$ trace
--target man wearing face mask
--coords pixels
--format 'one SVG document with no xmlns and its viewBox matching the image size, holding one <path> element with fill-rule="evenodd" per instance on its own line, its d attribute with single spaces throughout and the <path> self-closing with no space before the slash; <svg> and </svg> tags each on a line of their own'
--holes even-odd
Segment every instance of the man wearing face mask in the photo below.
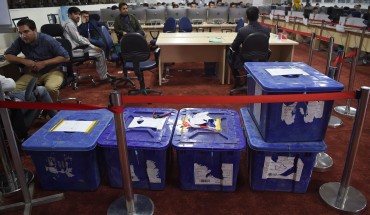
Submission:
<svg viewBox="0 0 370 215">
<path fill-rule="evenodd" d="M 37 85 L 44 85 L 48 91 L 54 102 L 57 101 L 59 90 L 64 80 L 64 76 L 60 64 L 69 60 L 69 53 L 62 47 L 60 43 L 50 36 L 42 33 L 37 32 L 35 21 L 28 19 L 22 19 L 17 24 L 19 36 L 5 52 L 5 56 L 6 60 L 12 63 L 21 64 L 25 65 L 25 74 L 20 77 L 16 82 L 16 87 L 15 92 L 24 91 L 33 77 L 37 78 Z M 25 58 L 16 57 L 21 51 L 25 56 Z"/>
<path fill-rule="evenodd" d="M 127 3 L 123 2 L 119 4 L 119 9 L 121 14 L 115 18 L 114 25 L 114 29 L 117 35 L 119 40 L 120 40 L 123 35 L 129 33 L 135 33 L 133 32 L 139 33 L 145 37 L 145 33 L 136 17 L 133 15 L 128 13 L 128 7 Z"/>
</svg>

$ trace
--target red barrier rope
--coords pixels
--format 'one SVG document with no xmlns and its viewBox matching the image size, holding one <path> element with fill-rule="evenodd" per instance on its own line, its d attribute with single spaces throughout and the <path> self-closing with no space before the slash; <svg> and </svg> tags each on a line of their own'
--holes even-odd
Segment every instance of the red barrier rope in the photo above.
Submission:
<svg viewBox="0 0 370 215">
<path fill-rule="evenodd" d="M 357 51 L 355 50 L 352 51 L 346 55 L 345 59 L 351 58 L 357 55 Z"/>
<path fill-rule="evenodd" d="M 330 40 L 330 38 L 321 36 L 319 35 L 317 35 L 314 37 L 322 41 L 329 42 Z"/>
<path fill-rule="evenodd" d="M 135 103 L 157 103 L 180 104 L 218 104 L 222 103 L 227 104 L 237 104 L 260 103 L 271 103 L 292 102 L 317 101 L 347 99 L 355 99 L 355 92 L 336 92 L 334 93 L 324 93 L 302 94 L 269 95 L 257 96 L 122 96 L 122 100 L 124 104 Z M 119 106 L 107 107 L 99 105 L 89 104 L 56 103 L 34 102 L 24 102 L 0 101 L 0 108 L 12 108 L 23 109 L 26 107 L 27 109 L 58 110 L 86 110 L 107 109 L 114 113 L 123 113 L 123 108 Z"/>
<path fill-rule="evenodd" d="M 279 27 L 279 29 L 292 33 L 301 35 L 306 36 L 311 36 L 311 34 L 309 33 L 299 31 L 293 30 L 283 27 Z"/>
<path fill-rule="evenodd" d="M 276 26 L 274 25 L 261 22 L 259 23 L 262 25 L 267 26 L 273 28 Z"/>
</svg>

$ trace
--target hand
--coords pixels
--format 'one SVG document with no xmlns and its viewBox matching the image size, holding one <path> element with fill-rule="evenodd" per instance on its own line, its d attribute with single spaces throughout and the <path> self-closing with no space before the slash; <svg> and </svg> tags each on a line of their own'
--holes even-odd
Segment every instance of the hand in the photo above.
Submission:
<svg viewBox="0 0 370 215">
<path fill-rule="evenodd" d="M 24 59 L 24 61 L 22 63 L 27 67 L 33 69 L 33 68 L 36 64 L 36 62 L 32 60 L 28 59 Z"/>
<path fill-rule="evenodd" d="M 100 53 L 101 51 L 102 53 L 102 49 L 96 46 L 95 45 L 94 50 Z"/>
<path fill-rule="evenodd" d="M 36 62 L 32 69 L 34 71 L 39 71 L 45 67 L 47 65 L 42 61 L 38 62 Z"/>
</svg>

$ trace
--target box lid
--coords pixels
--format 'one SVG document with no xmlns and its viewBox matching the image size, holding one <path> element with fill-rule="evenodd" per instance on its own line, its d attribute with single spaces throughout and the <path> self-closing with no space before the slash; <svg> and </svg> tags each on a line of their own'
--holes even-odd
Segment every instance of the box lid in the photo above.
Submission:
<svg viewBox="0 0 370 215">
<path fill-rule="evenodd" d="M 305 142 L 280 142 L 268 143 L 264 141 L 259 131 L 251 117 L 251 116 L 247 108 L 242 108 L 240 110 L 245 129 L 247 138 L 247 141 L 250 148 L 256 151 L 260 151 L 283 152 L 322 152 L 326 151 L 326 145 L 323 141 Z"/>
<path fill-rule="evenodd" d="M 97 139 L 112 120 L 113 118 L 113 113 L 105 109 L 101 109 L 99 110 L 77 111 L 59 111 L 57 115 L 52 118 L 43 126 L 35 133 L 22 144 L 22 148 L 27 151 L 87 151 L 91 150 L 95 148 L 97 143 Z M 49 131 L 52 129 L 63 120 L 92 121 L 97 121 L 88 133 L 82 132 L 73 132 L 53 131 Z"/>
<path fill-rule="evenodd" d="M 271 92 L 337 92 L 343 90 L 344 86 L 340 83 L 330 78 L 313 68 L 304 63 L 300 62 L 247 62 L 243 65 L 246 70 L 261 87 L 264 91 Z M 281 71 L 289 71 L 286 69 L 296 69 L 300 71 L 302 70 L 309 75 L 272 75 L 265 69 L 281 69 Z"/>
<path fill-rule="evenodd" d="M 161 149 L 162 148 L 168 147 L 172 135 L 178 112 L 176 109 L 154 108 L 125 108 L 124 111 L 123 116 L 125 123 L 126 141 L 128 147 L 143 148 Z M 161 129 L 145 127 L 135 127 L 129 128 L 129 126 L 133 121 L 139 117 L 147 118 L 153 118 L 154 115 L 165 115 L 170 114 L 161 118 L 166 121 Z M 99 146 L 104 147 L 110 148 L 114 148 L 118 147 L 117 142 L 116 131 L 114 122 L 108 126 L 101 136 L 99 137 L 98 142 Z"/>
<path fill-rule="evenodd" d="M 205 108 L 185 108 L 180 110 L 178 119 L 177 120 L 176 126 L 172 141 L 172 145 L 176 148 L 181 149 L 201 149 L 224 150 L 239 150 L 244 149 L 246 145 L 245 140 L 241 126 L 240 119 L 238 114 L 235 110 L 227 109 Z M 208 112 L 208 116 L 214 119 L 219 118 L 221 126 L 222 131 L 214 131 L 206 129 L 200 128 L 184 127 L 183 122 L 185 119 L 200 113 Z"/>
</svg>

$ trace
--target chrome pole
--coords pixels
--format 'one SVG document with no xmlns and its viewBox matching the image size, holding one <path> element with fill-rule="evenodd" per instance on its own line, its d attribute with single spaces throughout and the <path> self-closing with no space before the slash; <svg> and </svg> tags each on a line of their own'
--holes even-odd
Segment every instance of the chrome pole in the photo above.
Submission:
<svg viewBox="0 0 370 215">
<path fill-rule="evenodd" d="M 22 163 L 15 138 L 8 111 L 5 107 L 0 109 L 1 118 L 9 145 L 10 152 L 12 157 L 13 164 L 17 175 L 17 180 L 20 186 L 23 196 L 24 202 L 19 202 L 8 205 L 4 205 L 0 206 L 0 213 L 4 212 L 13 211 L 24 207 L 24 214 L 31 214 L 32 206 L 35 206 L 61 200 L 65 198 L 63 193 L 48 196 L 36 199 L 32 199 L 33 186 L 32 182 L 29 188 L 28 186 L 26 174 L 28 172 L 24 171 Z M 5 101 L 4 94 L 2 88 L 0 83 L 0 101 Z"/>
<path fill-rule="evenodd" d="M 332 56 L 333 49 L 334 43 L 334 37 L 330 37 L 328 49 L 327 58 L 326 70 L 325 71 L 327 76 L 329 72 L 329 68 L 331 64 Z"/>
<path fill-rule="evenodd" d="M 130 164 L 125 133 L 125 125 L 122 113 L 114 113 L 114 117 L 117 139 L 121 170 L 122 174 L 124 196 L 121 197 L 116 200 L 109 206 L 107 214 L 109 215 L 124 214 L 130 214 L 150 215 L 154 213 L 154 205 L 151 199 L 143 195 L 133 194 L 131 178 Z M 115 91 L 110 94 L 111 105 L 116 106 L 123 106 L 121 92 Z"/>
<path fill-rule="evenodd" d="M 337 182 L 331 182 L 321 185 L 319 192 L 321 197 L 327 204 L 336 209 L 345 212 L 355 213 L 359 213 L 366 208 L 367 201 L 364 195 L 359 191 L 353 187 L 349 185 L 354 165 L 355 160 L 359 145 L 364 123 L 366 115 L 366 110 L 368 105 L 370 93 L 370 87 L 363 86 L 361 89 L 361 96 L 359 102 L 359 107 L 357 111 L 353 128 L 351 135 L 350 141 L 348 147 L 347 155 L 340 184 Z"/>
<path fill-rule="evenodd" d="M 356 113 L 356 108 L 351 107 L 351 99 L 347 99 L 346 106 L 338 106 L 334 108 L 335 111 L 340 114 L 352 117 L 354 117 Z M 359 51 L 359 48 L 355 48 L 356 52 L 356 55 L 353 56 L 350 70 L 350 76 L 348 86 L 348 91 L 353 91 L 354 85 L 355 76 L 355 72 L 357 64 L 357 59 L 358 59 L 357 55 Z"/>
<path fill-rule="evenodd" d="M 312 58 L 314 43 L 315 38 L 315 34 L 316 33 L 312 32 L 310 42 L 309 54 L 308 65 L 311 66 L 312 64 Z"/>
</svg>

